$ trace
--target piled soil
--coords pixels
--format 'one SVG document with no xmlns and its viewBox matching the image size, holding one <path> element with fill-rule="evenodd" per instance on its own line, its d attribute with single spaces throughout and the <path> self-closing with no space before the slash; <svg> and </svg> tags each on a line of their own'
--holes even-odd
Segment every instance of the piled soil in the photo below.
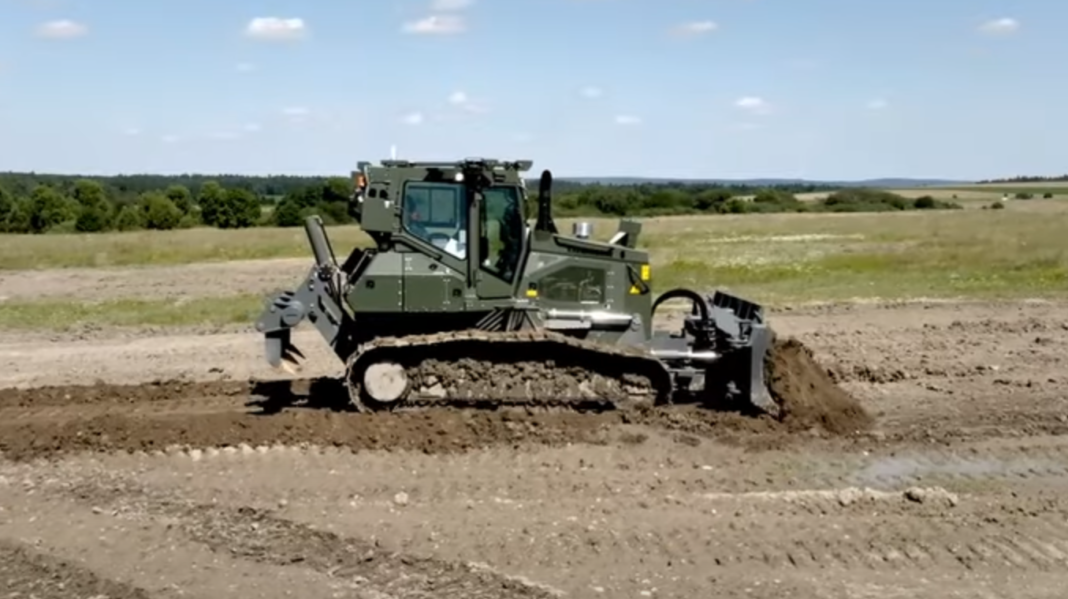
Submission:
<svg viewBox="0 0 1068 599">
<path fill-rule="evenodd" d="M 25 388 L 0 388 L 0 409 L 20 407 L 59 407 L 100 404 L 141 404 L 153 402 L 170 402 L 201 397 L 247 397 L 253 385 L 245 381 L 220 381 L 198 382 L 178 380 L 169 380 L 142 384 L 113 384 L 101 382 L 85 385 L 72 385 Z"/>
<path fill-rule="evenodd" d="M 328 407 L 337 393 L 326 381 L 310 380 L 298 384 L 233 382 L 194 383 L 174 381 L 129 386 L 102 384 L 90 386 L 0 390 L 0 454 L 17 460 L 77 451 L 111 451 L 160 450 L 173 445 L 192 447 L 310 443 L 355 449 L 392 449 L 442 453 L 496 445 L 586 443 L 606 442 L 605 433 L 619 423 L 639 424 L 706 437 L 736 434 L 783 441 L 785 433 L 803 433 L 815 430 L 833 435 L 848 435 L 867 429 L 873 420 L 856 400 L 838 385 L 802 343 L 792 338 L 774 342 L 766 362 L 766 380 L 774 401 L 781 407 L 778 417 L 718 411 L 699 407 L 673 406 L 646 410 L 599 413 L 436 409 L 423 412 L 358 414 L 328 409 L 285 409 L 303 394 L 291 387 L 308 387 L 306 408 Z M 260 402 L 261 412 L 249 408 Z M 265 402 L 253 401 L 261 393 Z"/>
<path fill-rule="evenodd" d="M 817 428 L 832 434 L 843 435 L 866 430 L 872 425 L 873 419 L 855 398 L 835 383 L 829 371 L 818 364 L 810 350 L 795 338 L 775 339 L 765 363 L 765 376 L 771 395 L 780 408 L 779 420 L 793 432 Z"/>
<path fill-rule="evenodd" d="M 423 412 L 368 414 L 341 413 L 324 410 L 296 410 L 267 415 L 234 411 L 207 413 L 138 414 L 131 415 L 115 412 L 64 420 L 36 419 L 25 421 L 0 422 L 0 451 L 4 458 L 19 461 L 83 451 L 143 451 L 166 450 L 173 446 L 192 448 L 247 445 L 256 446 L 311 444 L 357 450 L 410 450 L 429 454 L 459 452 L 490 446 L 514 446 L 530 443 L 549 446 L 580 442 L 603 442 L 603 428 L 618 420 L 610 414 L 590 415 L 569 412 L 538 414 L 441 409 Z"/>
</svg>

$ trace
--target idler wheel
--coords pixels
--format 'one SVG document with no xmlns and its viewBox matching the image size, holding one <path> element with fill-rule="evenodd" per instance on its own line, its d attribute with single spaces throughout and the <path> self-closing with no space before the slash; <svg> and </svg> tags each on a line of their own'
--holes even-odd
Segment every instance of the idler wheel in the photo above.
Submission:
<svg viewBox="0 0 1068 599">
<path fill-rule="evenodd" d="M 368 399 L 375 403 L 381 404 L 387 408 L 402 401 L 409 394 L 411 386 L 410 380 L 403 366 L 392 362 L 381 362 L 370 365 L 364 372 L 362 379 L 362 389 Z"/>
</svg>

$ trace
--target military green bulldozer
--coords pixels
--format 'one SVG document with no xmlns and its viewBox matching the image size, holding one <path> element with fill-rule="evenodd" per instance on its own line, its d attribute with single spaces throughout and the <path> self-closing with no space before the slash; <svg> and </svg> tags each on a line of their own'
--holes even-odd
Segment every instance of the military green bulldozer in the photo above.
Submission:
<svg viewBox="0 0 1068 599">
<path fill-rule="evenodd" d="M 293 343 L 290 334 L 302 321 L 312 324 L 344 365 L 344 380 L 352 406 L 364 412 L 439 406 L 585 406 L 612 409 L 672 403 L 702 403 L 710 407 L 776 413 L 777 407 L 766 386 L 764 363 L 772 338 L 761 306 L 720 291 L 707 295 L 683 288 L 654 294 L 648 253 L 637 248 L 641 224 L 621 218 L 617 232 L 605 241 L 594 241 L 589 223 L 575 222 L 571 236 L 559 232 L 552 216 L 552 174 L 541 172 L 534 226 L 528 224 L 528 195 L 523 175 L 533 162 L 469 159 L 452 162 L 418 162 L 395 160 L 357 164 L 349 211 L 373 243 L 352 249 L 344 263 L 338 263 L 321 220 L 311 215 L 304 224 L 315 261 L 300 287 L 271 296 L 255 326 L 266 338 L 266 358 L 271 365 L 294 373 L 305 357 Z M 690 301 L 679 331 L 654 331 L 653 318 L 659 307 L 674 298 Z"/>
</svg>

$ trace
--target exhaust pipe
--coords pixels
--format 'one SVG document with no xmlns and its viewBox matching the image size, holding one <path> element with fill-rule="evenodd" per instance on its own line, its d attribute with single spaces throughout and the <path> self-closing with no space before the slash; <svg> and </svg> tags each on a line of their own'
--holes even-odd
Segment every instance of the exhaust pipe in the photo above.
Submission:
<svg viewBox="0 0 1068 599">
<path fill-rule="evenodd" d="M 539 183 L 538 200 L 538 212 L 535 230 L 548 232 L 554 234 L 559 233 L 551 215 L 551 207 L 552 185 L 553 180 L 551 172 L 547 169 L 542 172 Z"/>
</svg>

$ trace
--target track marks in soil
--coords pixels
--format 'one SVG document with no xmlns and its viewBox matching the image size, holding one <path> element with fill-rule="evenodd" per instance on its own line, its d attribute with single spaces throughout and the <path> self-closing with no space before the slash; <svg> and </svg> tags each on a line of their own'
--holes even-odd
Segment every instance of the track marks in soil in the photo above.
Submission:
<svg viewBox="0 0 1068 599">
<path fill-rule="evenodd" d="M 81 599 L 104 596 L 108 599 L 152 599 L 152 595 L 140 588 L 100 577 L 94 572 L 72 562 L 41 553 L 22 543 L 0 539 L 0 585 L 5 597 L 28 597 L 36 599 Z"/>
<path fill-rule="evenodd" d="M 374 589 L 367 596 L 399 598 L 437 596 L 494 599 L 549 599 L 563 595 L 560 591 L 522 578 L 504 575 L 483 564 L 456 562 L 395 553 L 373 541 L 342 536 L 274 516 L 266 511 L 247 507 L 234 508 L 179 500 L 153 489 L 136 486 L 118 478 L 105 479 L 106 475 L 70 484 L 61 493 L 82 503 L 92 504 L 96 510 L 110 510 L 119 518 L 152 521 L 164 518 L 172 529 L 219 554 L 274 567 L 299 566 L 336 580 L 349 581 L 355 590 Z"/>
</svg>

